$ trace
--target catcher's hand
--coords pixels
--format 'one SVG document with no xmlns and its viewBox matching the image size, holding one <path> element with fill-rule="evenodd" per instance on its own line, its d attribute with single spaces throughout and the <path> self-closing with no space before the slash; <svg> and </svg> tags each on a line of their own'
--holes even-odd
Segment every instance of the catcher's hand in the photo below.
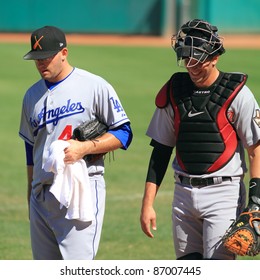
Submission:
<svg viewBox="0 0 260 280">
<path fill-rule="evenodd" d="M 97 141 L 99 141 L 95 139 L 99 137 L 108 131 L 108 126 L 101 122 L 97 119 L 96 119 L 89 122 L 85 122 L 80 125 L 74 129 L 72 137 L 72 139 L 76 139 L 80 141 L 84 141 L 88 140 Z M 84 161 L 91 162 L 95 161 L 105 155 L 105 153 L 101 154 L 89 154 L 83 157 Z"/>
<path fill-rule="evenodd" d="M 259 254 L 260 250 L 260 207 L 255 204 L 251 204 L 243 211 L 236 221 L 232 223 L 222 239 L 225 247 L 230 251 L 238 255 L 243 256 L 247 255 L 252 256 Z"/>
</svg>

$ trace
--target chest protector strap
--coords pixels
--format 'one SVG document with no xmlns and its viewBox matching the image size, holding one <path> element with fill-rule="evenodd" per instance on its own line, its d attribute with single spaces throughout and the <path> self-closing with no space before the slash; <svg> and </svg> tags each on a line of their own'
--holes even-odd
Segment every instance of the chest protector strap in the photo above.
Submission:
<svg viewBox="0 0 260 280">
<path fill-rule="evenodd" d="M 233 156 L 237 147 L 238 140 L 236 132 L 227 117 L 229 107 L 231 103 L 246 82 L 247 76 L 241 73 L 221 73 L 221 77 L 216 85 L 209 94 L 198 97 L 193 94 L 194 89 L 194 85 L 190 79 L 188 73 L 175 73 L 167 83 L 161 89 L 156 98 L 156 106 L 163 109 L 170 102 L 173 108 L 175 117 L 174 121 L 176 136 L 176 157 L 181 168 L 185 171 L 191 174 L 198 175 L 215 172 L 224 166 Z"/>
</svg>

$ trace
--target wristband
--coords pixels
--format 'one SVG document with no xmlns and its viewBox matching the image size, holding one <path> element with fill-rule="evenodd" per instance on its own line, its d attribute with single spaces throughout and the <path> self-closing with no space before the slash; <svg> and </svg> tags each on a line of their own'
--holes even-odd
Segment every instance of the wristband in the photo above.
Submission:
<svg viewBox="0 0 260 280">
<path fill-rule="evenodd" d="M 260 204 L 260 178 L 252 178 L 249 183 L 249 201 L 251 201 L 258 204 L 259 206 Z"/>
</svg>

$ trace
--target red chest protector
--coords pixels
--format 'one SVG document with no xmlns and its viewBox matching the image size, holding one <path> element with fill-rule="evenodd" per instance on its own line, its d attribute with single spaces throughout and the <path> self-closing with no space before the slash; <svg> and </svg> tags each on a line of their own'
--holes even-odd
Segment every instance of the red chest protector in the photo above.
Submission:
<svg viewBox="0 0 260 280">
<path fill-rule="evenodd" d="M 156 107 L 163 108 L 170 102 L 174 111 L 175 118 L 174 120 L 176 136 L 176 156 L 179 164 L 182 169 L 190 174 L 199 175 L 215 172 L 224 166 L 231 159 L 235 152 L 238 143 L 237 134 L 227 116 L 229 106 L 247 80 L 247 75 L 239 73 L 222 73 L 215 87 L 211 89 L 210 93 L 198 96 L 194 95 L 194 85 L 190 79 L 188 73 L 175 73 L 165 85 L 161 89 L 156 98 Z"/>
</svg>

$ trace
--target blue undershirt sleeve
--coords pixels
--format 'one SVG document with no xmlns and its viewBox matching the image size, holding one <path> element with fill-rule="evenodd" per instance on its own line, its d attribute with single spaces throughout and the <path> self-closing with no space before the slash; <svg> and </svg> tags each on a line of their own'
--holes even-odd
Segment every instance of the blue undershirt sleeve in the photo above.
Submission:
<svg viewBox="0 0 260 280">
<path fill-rule="evenodd" d="M 122 149 L 126 150 L 128 148 L 132 141 L 133 135 L 130 125 L 130 122 L 128 122 L 114 129 L 108 130 L 108 133 L 110 133 L 114 135 L 122 144 L 123 145 Z"/>
<path fill-rule="evenodd" d="M 33 158 L 33 146 L 29 144 L 26 141 L 25 143 L 26 159 L 27 166 L 28 165 L 34 165 Z"/>
</svg>

